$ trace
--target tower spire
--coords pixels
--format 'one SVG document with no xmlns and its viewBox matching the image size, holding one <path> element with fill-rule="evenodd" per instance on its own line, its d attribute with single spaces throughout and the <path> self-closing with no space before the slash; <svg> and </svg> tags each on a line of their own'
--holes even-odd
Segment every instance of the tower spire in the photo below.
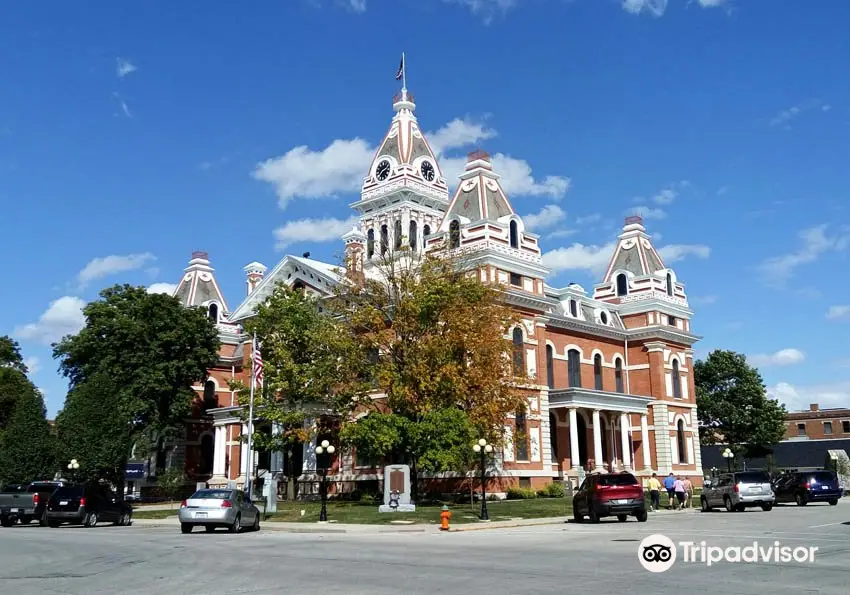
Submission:
<svg viewBox="0 0 850 595">
<path fill-rule="evenodd" d="M 406 76 L 406 57 L 404 51 L 402 54 L 400 65 L 395 77 L 396 81 L 401 80 L 402 82 L 401 97 L 401 101 L 406 102 L 408 101 L 407 95 Z"/>
</svg>

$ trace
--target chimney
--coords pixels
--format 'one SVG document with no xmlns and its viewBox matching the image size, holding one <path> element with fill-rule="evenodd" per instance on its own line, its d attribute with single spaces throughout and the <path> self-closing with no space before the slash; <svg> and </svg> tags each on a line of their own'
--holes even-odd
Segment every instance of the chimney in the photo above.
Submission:
<svg viewBox="0 0 850 595">
<path fill-rule="evenodd" d="M 365 279 L 364 265 L 365 263 L 365 253 L 367 242 L 366 236 L 358 229 L 355 227 L 342 236 L 345 246 L 346 276 L 354 282 L 361 285 Z"/>
<path fill-rule="evenodd" d="M 302 257 L 305 258 L 309 258 L 311 253 L 308 251 L 303 253 L 302 252 Z"/>
<path fill-rule="evenodd" d="M 242 268 L 246 275 L 247 295 L 250 295 L 257 287 L 263 279 L 264 275 L 268 268 L 259 262 L 254 261 Z"/>
<path fill-rule="evenodd" d="M 819 411 L 819 405 L 816 403 L 812 403 L 814 404 L 810 404 L 810 410 L 811 412 L 815 412 Z"/>
</svg>

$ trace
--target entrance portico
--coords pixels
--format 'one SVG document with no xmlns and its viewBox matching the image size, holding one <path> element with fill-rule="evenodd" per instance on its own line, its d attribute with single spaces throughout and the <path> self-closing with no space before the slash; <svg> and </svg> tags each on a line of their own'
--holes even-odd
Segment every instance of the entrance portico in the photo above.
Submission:
<svg viewBox="0 0 850 595">
<path fill-rule="evenodd" d="M 638 471 L 638 462 L 633 460 L 634 440 L 632 425 L 638 415 L 640 422 L 640 435 L 641 471 L 652 470 L 651 450 L 649 438 L 648 407 L 653 400 L 649 397 L 575 387 L 560 389 L 551 389 L 549 393 L 549 410 L 567 409 L 569 432 L 569 457 L 564 457 L 559 453 L 552 453 L 553 463 L 568 458 L 571 474 L 578 474 L 580 468 L 585 467 L 591 459 L 588 455 L 588 429 L 592 435 L 592 467 L 588 471 L 613 471 L 619 462 L 624 470 Z M 549 431 L 557 431 L 556 427 Z"/>
</svg>

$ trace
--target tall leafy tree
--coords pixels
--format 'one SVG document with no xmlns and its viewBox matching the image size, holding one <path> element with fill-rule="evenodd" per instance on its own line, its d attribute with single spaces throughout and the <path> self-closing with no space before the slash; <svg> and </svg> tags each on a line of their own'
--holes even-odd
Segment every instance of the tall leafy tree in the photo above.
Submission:
<svg viewBox="0 0 850 595">
<path fill-rule="evenodd" d="M 0 437 L 0 484 L 15 483 L 25 483 L 40 479 L 52 478 L 57 469 L 55 454 L 55 441 L 46 418 L 45 404 L 41 394 L 35 387 L 18 396 L 5 430 Z"/>
<path fill-rule="evenodd" d="M 33 395 L 36 389 L 27 376 L 28 370 L 23 360 L 18 343 L 7 336 L 0 336 L 0 436 L 9 422 L 16 404 L 19 398 L 26 395 Z"/>
<path fill-rule="evenodd" d="M 148 293 L 145 288 L 126 285 L 117 285 L 101 291 L 99 299 L 88 304 L 84 309 L 87 324 L 77 335 L 65 337 L 54 348 L 54 357 L 60 360 L 60 370 L 70 381 L 72 390 L 94 376 L 101 374 L 116 380 L 121 389 L 104 406 L 121 408 L 122 414 L 131 417 L 135 434 L 148 433 L 157 455 L 158 468 L 164 464 L 164 444 L 167 438 L 182 436 L 184 419 L 190 414 L 191 403 L 196 396 L 191 386 L 205 378 L 209 367 L 215 363 L 219 346 L 217 330 L 201 308 L 185 308 L 178 299 L 167 295 Z"/>
<path fill-rule="evenodd" d="M 121 391 L 116 380 L 103 374 L 96 374 L 74 387 L 68 394 L 64 407 L 57 416 L 56 425 L 60 461 L 78 460 L 80 467 L 77 474 L 79 480 L 87 481 L 108 480 L 119 486 L 123 480 L 124 472 L 133 444 L 133 421 L 125 407 L 109 405 Z"/>
<path fill-rule="evenodd" d="M 748 364 L 744 355 L 727 350 L 715 350 L 703 361 L 697 361 L 694 366 L 694 372 L 701 441 L 705 444 L 725 444 L 751 449 L 768 447 L 777 443 L 785 436 L 785 406 L 768 397 L 761 375 L 756 368 Z"/>
<path fill-rule="evenodd" d="M 0 367 L 7 368 L 13 368 L 27 375 L 28 371 L 21 354 L 19 344 L 9 336 L 0 336 Z"/>
</svg>

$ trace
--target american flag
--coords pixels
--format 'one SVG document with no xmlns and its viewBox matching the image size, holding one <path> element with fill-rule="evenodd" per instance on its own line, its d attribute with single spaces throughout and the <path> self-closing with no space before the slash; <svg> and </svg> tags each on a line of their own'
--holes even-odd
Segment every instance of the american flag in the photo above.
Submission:
<svg viewBox="0 0 850 595">
<path fill-rule="evenodd" d="M 402 80 L 404 73 L 405 64 L 404 55 L 403 55 L 401 59 L 400 65 L 398 70 L 395 76 L 395 80 Z"/>
<path fill-rule="evenodd" d="M 258 341 L 254 337 L 252 358 L 253 370 L 253 377 L 257 386 L 263 386 L 263 375 L 264 365 Z"/>
</svg>

